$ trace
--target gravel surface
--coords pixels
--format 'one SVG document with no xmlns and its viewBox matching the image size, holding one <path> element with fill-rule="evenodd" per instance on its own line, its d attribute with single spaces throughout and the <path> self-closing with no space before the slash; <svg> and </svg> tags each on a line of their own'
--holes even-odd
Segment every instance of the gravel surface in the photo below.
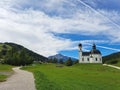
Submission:
<svg viewBox="0 0 120 90">
<path fill-rule="evenodd" d="M 102 65 L 107 66 L 118 69 L 120 70 L 120 67 L 112 65 L 104 64 Z"/>
<path fill-rule="evenodd" d="M 35 87 L 33 74 L 27 71 L 22 70 L 18 69 L 21 67 L 16 67 L 18 68 L 13 68 L 14 72 L 14 73 L 11 77 L 6 80 L 8 81 L 0 83 L 0 90 L 36 90 Z"/>
</svg>

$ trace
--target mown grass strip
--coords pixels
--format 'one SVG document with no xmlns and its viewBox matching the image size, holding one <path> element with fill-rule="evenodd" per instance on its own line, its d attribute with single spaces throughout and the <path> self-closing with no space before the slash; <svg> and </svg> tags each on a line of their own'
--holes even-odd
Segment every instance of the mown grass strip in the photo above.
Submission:
<svg viewBox="0 0 120 90">
<path fill-rule="evenodd" d="M 56 83 L 49 81 L 45 75 L 39 71 L 35 71 L 34 73 L 35 77 L 35 81 L 37 90 L 61 90 L 59 86 L 59 85 L 56 84 Z"/>
<path fill-rule="evenodd" d="M 26 70 L 30 71 L 34 73 L 34 76 L 36 80 L 35 82 L 36 84 L 37 90 L 120 90 L 120 70 L 119 70 L 112 68 L 104 66 L 101 64 L 79 64 L 69 67 L 64 66 L 63 68 L 59 68 L 54 64 L 41 64 L 39 65 L 29 66 L 22 68 L 25 70 Z"/>
<path fill-rule="evenodd" d="M 13 72 L 12 67 L 13 69 L 13 66 L 2 64 L 0 64 L 0 82 L 6 81 L 6 80 Z"/>
</svg>

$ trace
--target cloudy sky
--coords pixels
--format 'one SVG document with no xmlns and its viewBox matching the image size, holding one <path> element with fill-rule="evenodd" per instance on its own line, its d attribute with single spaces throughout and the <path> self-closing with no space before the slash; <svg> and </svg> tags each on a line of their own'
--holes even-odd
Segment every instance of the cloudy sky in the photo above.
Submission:
<svg viewBox="0 0 120 90">
<path fill-rule="evenodd" d="M 83 45 L 83 50 L 87 51 L 91 49 L 91 45 L 93 42 L 97 44 L 98 49 L 100 49 L 103 55 L 107 55 L 111 53 L 120 51 L 120 0 L 109 0 L 0 0 L 0 42 L 12 42 L 23 45 L 29 49 L 34 51 L 42 55 L 47 56 L 53 55 L 59 53 L 77 58 L 78 56 L 78 50 L 77 44 L 82 43 Z"/>
</svg>

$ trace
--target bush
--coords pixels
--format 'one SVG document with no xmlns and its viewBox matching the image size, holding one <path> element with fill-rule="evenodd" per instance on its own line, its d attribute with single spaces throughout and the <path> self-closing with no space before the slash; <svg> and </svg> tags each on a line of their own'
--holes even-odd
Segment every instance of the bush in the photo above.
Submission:
<svg viewBox="0 0 120 90">
<path fill-rule="evenodd" d="M 58 62 L 57 58 L 54 58 L 52 62 L 53 63 L 58 63 Z"/>
<path fill-rule="evenodd" d="M 118 60 L 110 60 L 112 61 L 108 61 L 105 63 L 110 64 L 117 64 L 118 62 Z"/>
<path fill-rule="evenodd" d="M 73 62 L 70 57 L 65 63 L 66 66 L 72 66 L 73 64 Z"/>
<path fill-rule="evenodd" d="M 74 61 L 74 65 L 75 64 L 79 63 L 79 60 L 75 60 L 77 61 Z"/>
<path fill-rule="evenodd" d="M 61 58 L 59 62 L 60 64 L 64 64 L 63 60 Z"/>
</svg>

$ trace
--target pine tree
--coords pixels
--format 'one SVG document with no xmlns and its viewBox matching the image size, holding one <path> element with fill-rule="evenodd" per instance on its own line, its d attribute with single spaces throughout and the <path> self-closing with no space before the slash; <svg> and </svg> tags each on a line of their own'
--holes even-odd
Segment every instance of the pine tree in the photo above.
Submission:
<svg viewBox="0 0 120 90">
<path fill-rule="evenodd" d="M 66 66 L 72 66 L 73 64 L 73 62 L 70 57 L 65 63 Z"/>
<path fill-rule="evenodd" d="M 61 58 L 59 62 L 60 64 L 64 64 L 63 60 Z"/>
<path fill-rule="evenodd" d="M 75 60 L 77 61 L 74 61 L 74 65 L 75 64 L 79 63 L 79 60 Z"/>
<path fill-rule="evenodd" d="M 57 58 L 54 58 L 52 63 L 58 63 L 58 62 Z"/>
</svg>

